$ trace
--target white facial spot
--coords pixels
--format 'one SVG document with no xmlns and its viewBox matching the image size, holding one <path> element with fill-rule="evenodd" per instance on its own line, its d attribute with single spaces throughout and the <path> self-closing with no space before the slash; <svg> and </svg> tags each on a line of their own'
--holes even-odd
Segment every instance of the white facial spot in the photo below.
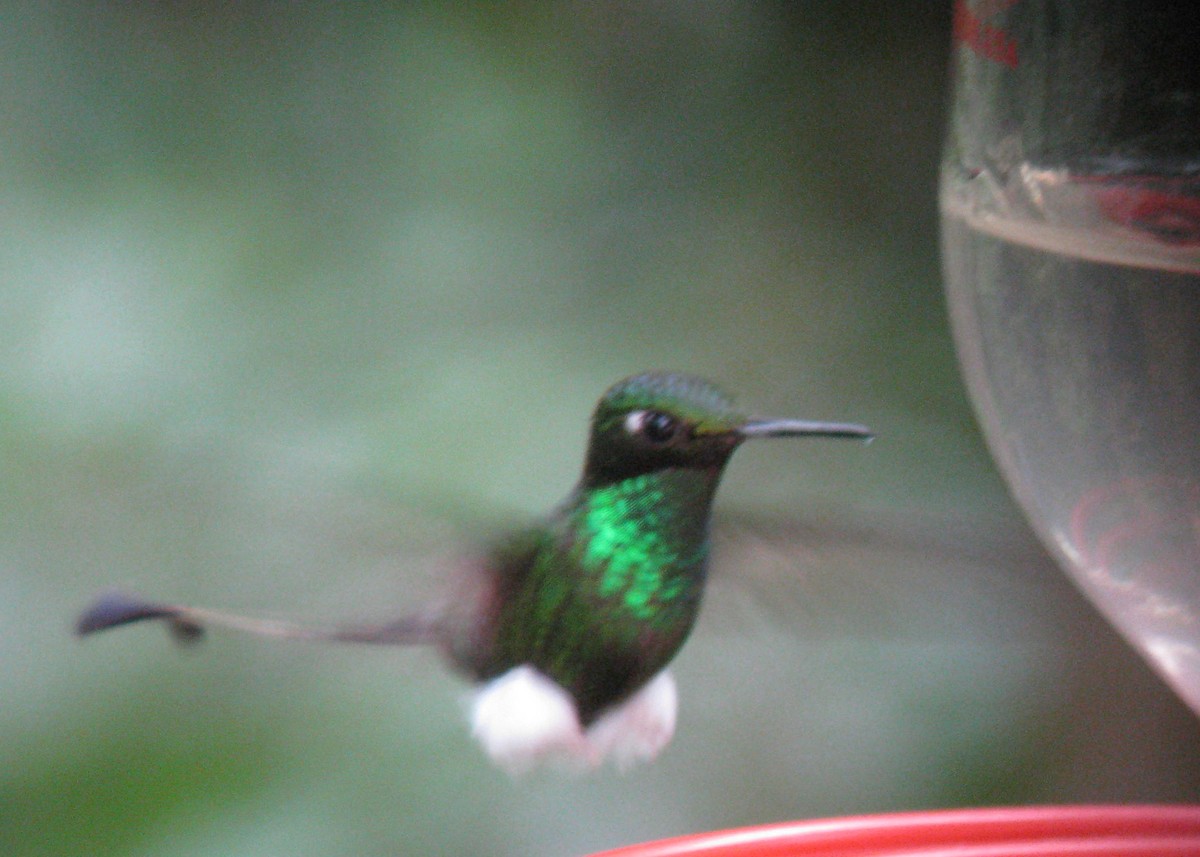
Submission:
<svg viewBox="0 0 1200 857">
<path fill-rule="evenodd" d="M 627 433 L 631 435 L 639 435 L 642 433 L 648 413 L 646 410 L 636 410 L 627 414 L 624 421 L 624 427 Z"/>
</svg>

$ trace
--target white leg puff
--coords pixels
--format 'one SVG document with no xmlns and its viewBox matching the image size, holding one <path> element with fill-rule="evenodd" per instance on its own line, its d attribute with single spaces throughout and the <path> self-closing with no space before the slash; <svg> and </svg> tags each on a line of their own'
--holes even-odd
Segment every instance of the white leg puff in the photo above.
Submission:
<svg viewBox="0 0 1200 857">
<path fill-rule="evenodd" d="M 556 762 L 574 768 L 594 768 L 610 757 L 620 770 L 654 759 L 670 740 L 675 728 L 677 696 L 673 678 L 665 670 L 622 704 L 606 712 L 585 731 L 581 728 L 574 702 L 565 690 L 533 667 L 522 664 L 479 688 L 471 701 L 472 732 L 494 763 L 511 774 L 521 774 L 544 762 Z"/>
<path fill-rule="evenodd" d="M 586 737 L 602 758 L 611 756 L 619 770 L 624 771 L 636 764 L 653 760 L 670 741 L 675 729 L 677 706 L 677 694 L 675 682 L 671 674 L 663 671 L 621 705 L 606 712 L 588 728 Z"/>
<path fill-rule="evenodd" d="M 586 758 L 589 748 L 581 730 L 573 700 L 560 686 L 531 666 L 521 665 L 484 685 L 474 695 L 471 706 L 472 733 L 495 764 L 512 774 L 524 773 L 541 762 L 555 758 Z"/>
</svg>

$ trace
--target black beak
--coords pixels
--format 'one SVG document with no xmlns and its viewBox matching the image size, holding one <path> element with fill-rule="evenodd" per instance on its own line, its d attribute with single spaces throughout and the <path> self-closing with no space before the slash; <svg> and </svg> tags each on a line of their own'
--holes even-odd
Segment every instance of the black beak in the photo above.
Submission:
<svg viewBox="0 0 1200 857">
<path fill-rule="evenodd" d="M 824 422 L 788 419 L 751 419 L 736 429 L 734 433 L 743 438 L 787 437 L 802 436 L 817 436 L 858 439 L 868 442 L 872 440 L 874 436 L 870 429 L 862 425 L 850 423 Z"/>
</svg>

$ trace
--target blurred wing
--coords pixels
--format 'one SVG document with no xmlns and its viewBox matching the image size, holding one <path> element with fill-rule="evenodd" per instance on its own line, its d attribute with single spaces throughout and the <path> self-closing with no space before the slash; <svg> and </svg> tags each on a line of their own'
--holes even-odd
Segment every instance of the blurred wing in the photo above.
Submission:
<svg viewBox="0 0 1200 857">
<path fill-rule="evenodd" d="M 849 511 L 810 517 L 721 517 L 714 528 L 713 588 L 706 609 L 716 615 L 718 628 L 731 609 L 720 602 L 752 602 L 754 613 L 765 613 L 805 634 L 906 639 L 1012 639 L 1015 635 L 1045 633 L 1081 609 L 1082 600 L 1030 531 L 1017 525 L 995 532 L 972 522 L 904 516 L 891 520 L 864 520 L 860 513 Z"/>
</svg>

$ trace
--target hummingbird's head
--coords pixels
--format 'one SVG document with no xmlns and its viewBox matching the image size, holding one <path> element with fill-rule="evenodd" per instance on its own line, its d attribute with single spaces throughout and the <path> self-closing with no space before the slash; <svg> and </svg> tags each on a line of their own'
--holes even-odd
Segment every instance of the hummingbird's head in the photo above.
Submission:
<svg viewBox="0 0 1200 857">
<path fill-rule="evenodd" d="M 858 425 L 791 420 L 750 418 L 735 408 L 732 399 L 708 380 L 684 374 L 653 372 L 628 377 L 616 383 L 602 396 L 593 414 L 584 479 L 593 482 L 613 481 L 669 468 L 721 469 L 739 444 L 752 437 L 818 435 L 871 438 L 870 430 Z"/>
</svg>

